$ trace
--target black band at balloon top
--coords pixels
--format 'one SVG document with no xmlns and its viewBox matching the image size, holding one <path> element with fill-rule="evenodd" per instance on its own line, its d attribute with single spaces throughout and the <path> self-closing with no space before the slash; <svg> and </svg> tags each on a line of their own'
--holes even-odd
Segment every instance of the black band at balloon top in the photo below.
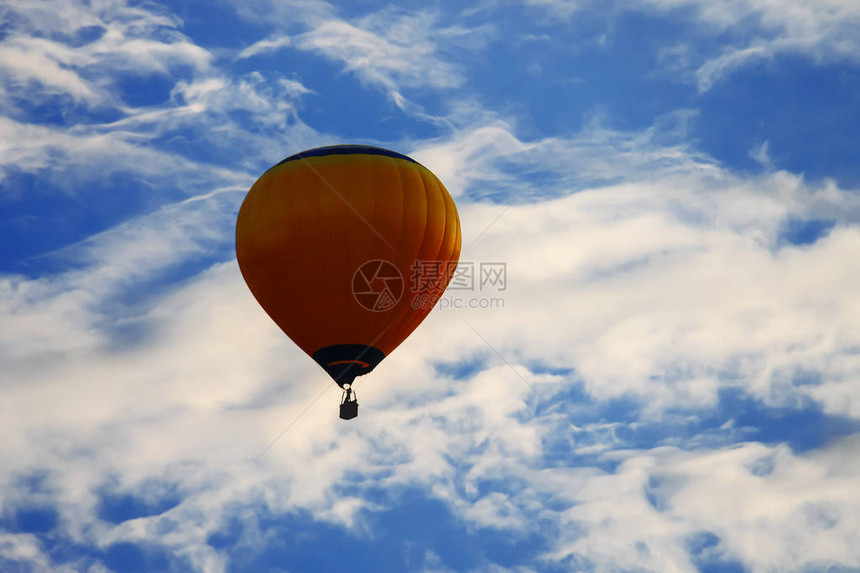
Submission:
<svg viewBox="0 0 860 573">
<path fill-rule="evenodd" d="M 293 161 L 314 157 L 318 157 L 334 155 L 354 155 L 356 154 L 385 156 L 405 160 L 417 164 L 419 163 L 407 156 L 387 149 L 366 145 L 359 145 L 345 144 L 320 147 L 300 152 L 284 159 L 275 165 L 281 165 Z"/>
</svg>

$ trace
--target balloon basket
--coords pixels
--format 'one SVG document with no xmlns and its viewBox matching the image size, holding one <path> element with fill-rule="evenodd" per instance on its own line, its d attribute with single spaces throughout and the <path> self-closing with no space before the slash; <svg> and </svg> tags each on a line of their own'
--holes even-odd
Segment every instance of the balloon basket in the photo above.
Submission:
<svg viewBox="0 0 860 573">
<path fill-rule="evenodd" d="M 352 390 L 349 385 L 345 385 L 344 395 L 340 405 L 340 412 L 339 417 L 344 420 L 349 420 L 358 417 L 358 403 Z"/>
<path fill-rule="evenodd" d="M 358 417 L 358 403 L 354 401 L 352 402 L 348 402 L 340 405 L 340 418 L 344 420 L 349 420 Z"/>
</svg>

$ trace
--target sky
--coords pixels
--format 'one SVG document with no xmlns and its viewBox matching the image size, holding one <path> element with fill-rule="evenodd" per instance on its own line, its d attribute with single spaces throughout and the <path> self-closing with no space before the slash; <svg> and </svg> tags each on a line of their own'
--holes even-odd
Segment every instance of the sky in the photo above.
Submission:
<svg viewBox="0 0 860 573">
<path fill-rule="evenodd" d="M 0 572 L 290 572 L 323 571 L 543 573 L 588 572 L 740 573 L 860 571 L 860 14 L 857 0 L 542 0 L 401 2 L 294 0 L 197 0 L 157 2 L 114 0 L 2 0 L 0 21 Z M 436 173 L 457 202 L 463 231 L 462 263 L 476 270 L 472 288 L 451 289 L 412 336 L 356 386 L 362 415 L 347 423 L 337 419 L 338 388 L 265 316 L 242 281 L 235 258 L 234 227 L 238 207 L 253 182 L 271 165 L 303 149 L 340 143 L 377 145 L 407 154 Z M 502 264 L 505 281 L 481 280 L 481 266 Z"/>
</svg>

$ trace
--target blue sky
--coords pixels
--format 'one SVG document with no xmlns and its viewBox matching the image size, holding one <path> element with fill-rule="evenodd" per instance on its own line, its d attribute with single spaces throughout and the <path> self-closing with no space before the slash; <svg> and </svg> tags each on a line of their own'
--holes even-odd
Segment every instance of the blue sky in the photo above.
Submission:
<svg viewBox="0 0 860 573">
<path fill-rule="evenodd" d="M 860 6 L 852 0 L 557 0 L 411 3 L 236 0 L 172 2 L 6 0 L 0 8 L 0 506 L 0 571 L 262 571 L 567 572 L 771 572 L 860 571 L 860 304 Z M 241 280 L 232 243 L 237 209 L 252 182 L 273 163 L 302 149 L 336 143 L 378 144 L 410 155 L 438 174 L 457 202 L 463 227 L 463 263 L 506 263 L 507 287 L 450 292 L 414 335 L 358 386 L 363 414 L 350 424 L 336 420 L 337 388 L 265 317 Z"/>
</svg>

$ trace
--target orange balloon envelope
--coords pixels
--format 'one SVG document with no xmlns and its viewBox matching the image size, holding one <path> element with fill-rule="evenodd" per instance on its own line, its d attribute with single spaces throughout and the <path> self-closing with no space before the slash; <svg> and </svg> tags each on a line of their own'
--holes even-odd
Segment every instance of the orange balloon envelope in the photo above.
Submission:
<svg viewBox="0 0 860 573">
<path fill-rule="evenodd" d="M 405 155 L 372 146 L 338 145 L 307 150 L 287 158 L 265 172 L 252 186 L 239 211 L 236 232 L 237 259 L 244 278 L 255 298 L 281 329 L 341 386 L 351 384 L 355 377 L 370 372 L 416 328 L 434 306 L 452 278 L 461 249 L 461 230 L 455 203 L 441 182 L 426 168 Z"/>
</svg>

